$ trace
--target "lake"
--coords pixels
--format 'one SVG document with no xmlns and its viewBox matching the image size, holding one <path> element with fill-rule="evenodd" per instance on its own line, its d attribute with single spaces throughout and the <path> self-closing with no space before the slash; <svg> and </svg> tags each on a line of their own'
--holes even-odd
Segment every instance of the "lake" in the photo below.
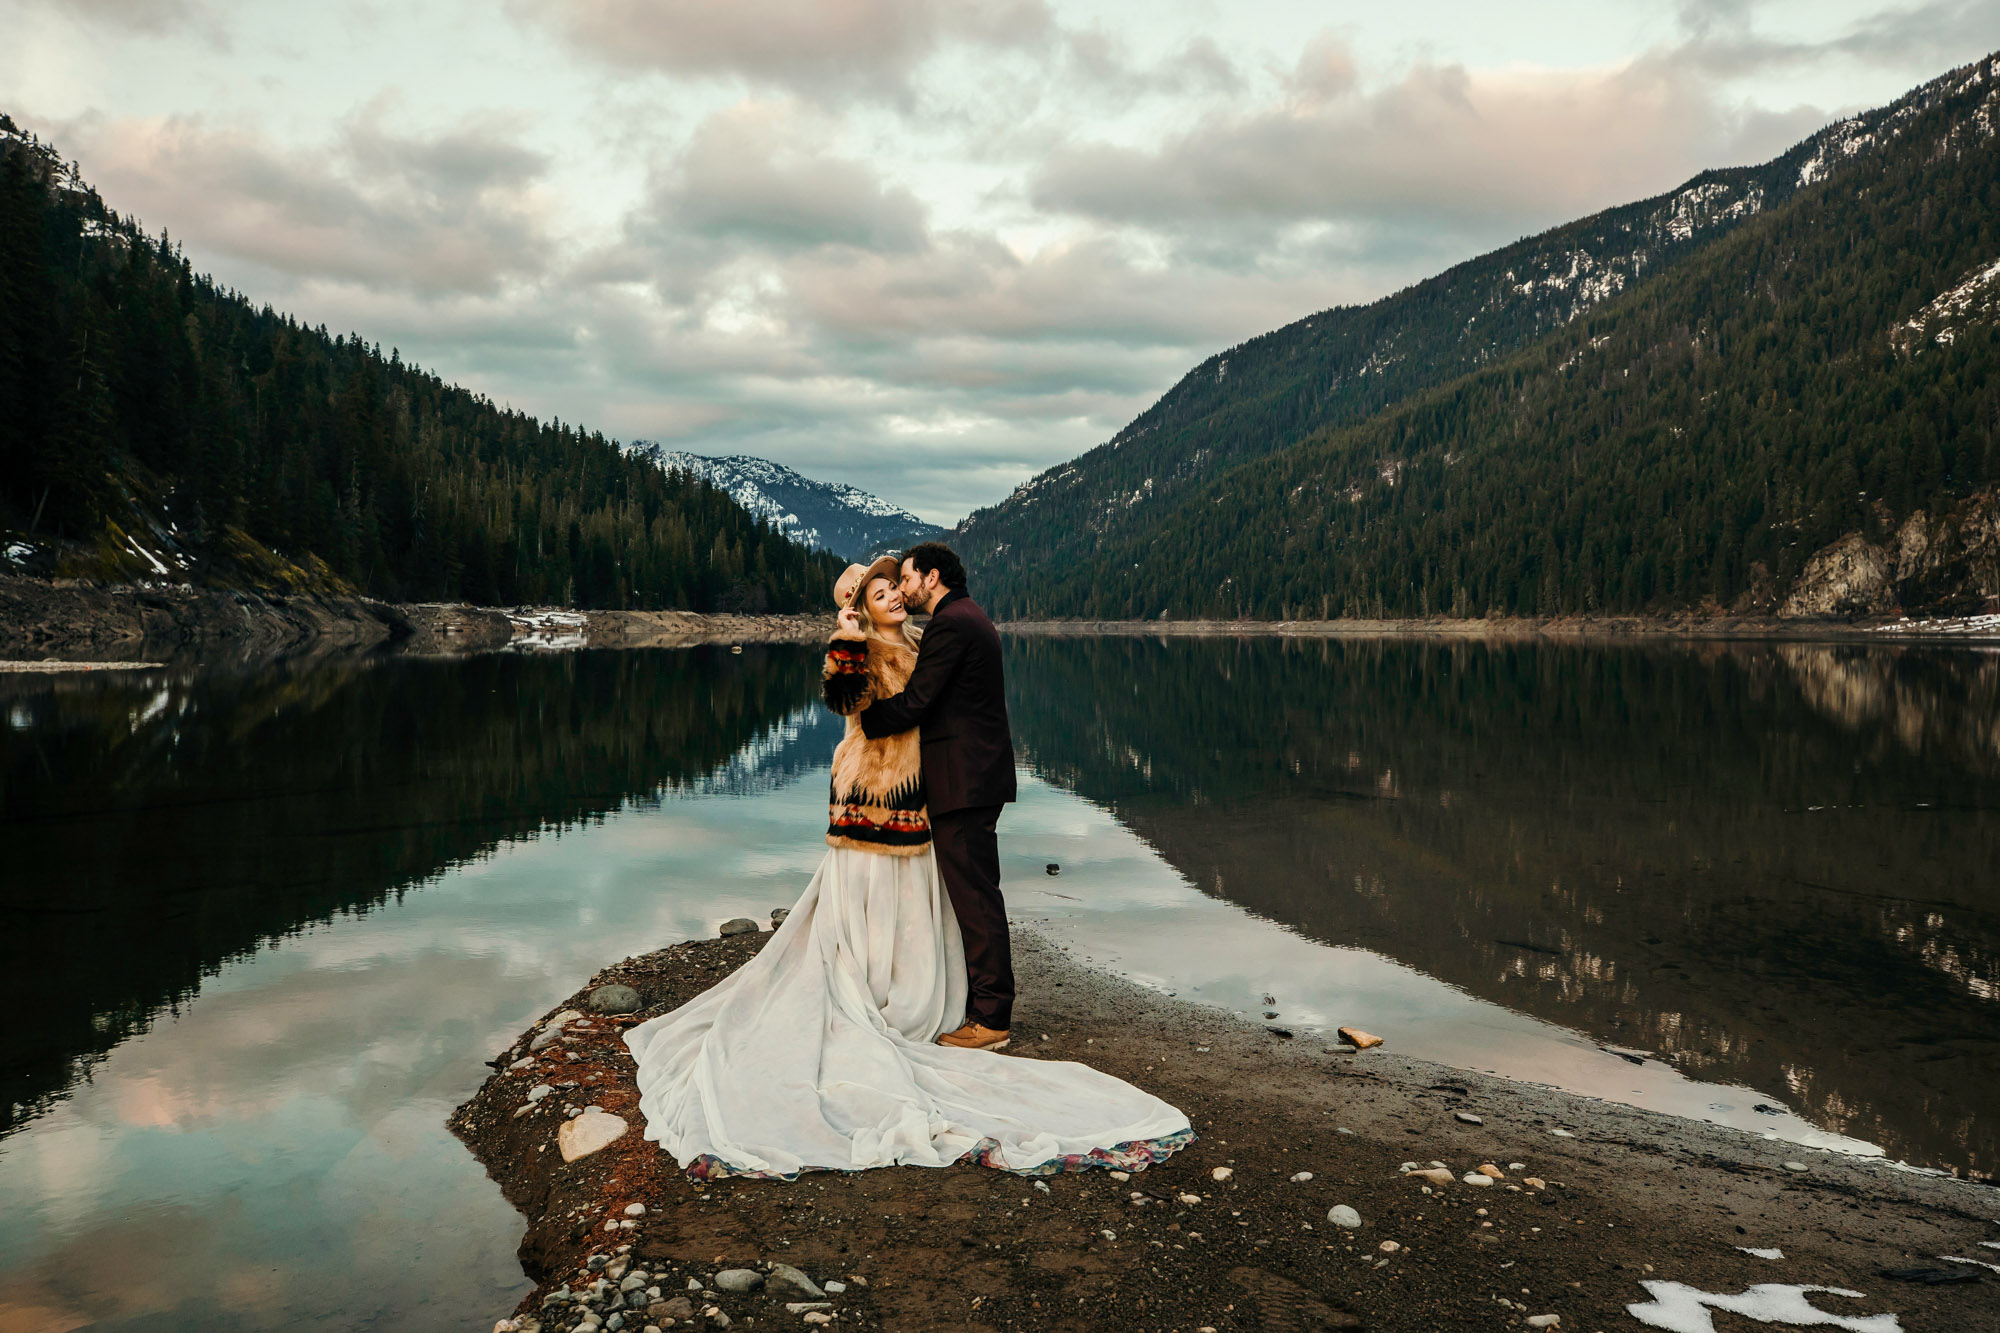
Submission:
<svg viewBox="0 0 2000 1333">
<path fill-rule="evenodd" d="M 603 964 L 790 903 L 821 856 L 826 768 L 839 728 L 815 703 L 819 656 L 810 648 L 754 647 L 329 662 L 258 670 L 0 677 L 0 1079 L 0 1328 L 427 1328 L 509 1308 L 529 1287 L 514 1257 L 521 1221 L 442 1124 L 516 1032 Z M 1311 1041 L 1348 1022 L 1387 1036 L 1390 1049 L 1723 1123 L 1825 1149 L 1884 1153 L 1922 1167 L 1991 1177 L 2000 1156 L 2000 653 L 1967 649 L 1766 644 L 1530 645 L 1432 642 L 1009 637 L 1010 686 L 1024 797 L 1000 824 L 1011 911 L 1082 956 L 1160 989 L 1253 1015 Z"/>
</svg>

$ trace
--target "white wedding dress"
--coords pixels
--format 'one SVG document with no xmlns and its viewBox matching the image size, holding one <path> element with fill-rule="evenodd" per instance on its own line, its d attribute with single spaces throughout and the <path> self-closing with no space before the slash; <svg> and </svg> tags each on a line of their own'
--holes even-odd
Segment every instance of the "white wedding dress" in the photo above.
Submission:
<svg viewBox="0 0 2000 1333">
<path fill-rule="evenodd" d="M 962 1022 L 967 984 L 961 939 L 932 851 L 899 857 L 834 846 L 777 934 L 756 957 L 685 1006 L 632 1028 L 624 1038 L 637 1063 L 645 1132 L 695 1178 L 742 1176 L 789 1179 L 808 1169 L 856 1170 L 893 1165 L 944 1166 L 969 1158 L 1009 1171 L 1037 1175 L 1094 1166 L 1141 1169 L 1194 1138 L 1188 1118 L 1159 1098 L 1085 1065 L 938 1046 L 934 1038 Z"/>
</svg>

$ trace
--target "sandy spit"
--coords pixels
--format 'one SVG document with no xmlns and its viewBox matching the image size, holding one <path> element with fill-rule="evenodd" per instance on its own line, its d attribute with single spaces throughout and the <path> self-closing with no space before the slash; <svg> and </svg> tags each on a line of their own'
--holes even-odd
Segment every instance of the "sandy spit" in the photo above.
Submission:
<svg viewBox="0 0 2000 1333">
<path fill-rule="evenodd" d="M 591 987 L 616 980 L 638 989 L 645 1007 L 620 1019 L 594 1018 L 517 1071 L 533 1028 L 494 1061 L 497 1072 L 449 1121 L 527 1219 L 521 1259 L 538 1288 L 518 1308 L 522 1330 L 575 1328 L 581 1307 L 545 1296 L 588 1286 L 592 1255 L 624 1260 L 661 1291 L 627 1322 L 633 1330 L 711 1308 L 740 1325 L 799 1327 L 798 1295 L 719 1292 L 716 1271 L 781 1262 L 848 1288 L 829 1298 L 837 1326 L 898 1329 L 1435 1330 L 1524 1328 L 1528 1318 L 1557 1313 L 1563 1331 L 1638 1328 L 1626 1306 L 1650 1299 L 1641 1282 L 1670 1281 L 1729 1295 L 1759 1283 L 1818 1284 L 1862 1293 L 1813 1298 L 1846 1317 L 1894 1312 L 1905 1331 L 2000 1329 L 2000 1281 L 1928 1286 L 1882 1276 L 1885 1269 L 1953 1266 L 1936 1256 L 1996 1253 L 1977 1246 L 2000 1238 L 2000 1191 L 1407 1058 L 1388 1043 L 1362 1055 L 1160 994 L 1080 965 L 1054 944 L 1016 928 L 1022 995 L 1010 1058 L 1082 1060 L 1142 1085 L 1186 1109 L 1202 1137 L 1167 1163 L 1122 1182 L 1095 1171 L 1034 1182 L 978 1166 L 816 1174 L 792 1184 L 735 1180 L 696 1186 L 642 1136 L 623 1029 L 684 1002 L 748 959 L 771 935 L 683 943 L 609 967 L 561 1007 L 579 1007 Z M 625 1118 L 633 1128 L 603 1152 L 564 1165 L 554 1143 L 566 1108 L 590 1104 Z M 1400 1168 L 1445 1162 L 1454 1183 L 1434 1186 Z M 520 1115 L 531 1087 L 573 1082 Z M 1336 1204 L 1360 1214 L 1358 1231 L 1328 1221 Z M 1461 1181 L 1484 1164 L 1503 1172 L 1490 1186 Z"/>
</svg>

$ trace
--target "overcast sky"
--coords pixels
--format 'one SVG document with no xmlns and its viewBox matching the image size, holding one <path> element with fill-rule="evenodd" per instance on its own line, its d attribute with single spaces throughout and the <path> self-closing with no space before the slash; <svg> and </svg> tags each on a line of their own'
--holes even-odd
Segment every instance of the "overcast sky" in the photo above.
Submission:
<svg viewBox="0 0 2000 1333">
<path fill-rule="evenodd" d="M 1536 3 L 973 0 L 326 0 L 0 0 L 0 107 L 77 159 L 111 206 L 179 239 L 198 267 L 311 323 L 352 331 L 505 403 L 628 438 L 658 438 L 701 453 L 751 453 L 880 493 L 942 523 L 999 498 L 1031 474 L 1105 440 L 1207 354 L 1330 305 L 1370 300 L 1480 252 L 1595 209 L 1666 190 L 1703 168 L 1769 158 L 1841 112 L 1874 105 L 2000 46 L 2000 0 L 1738 4 L 1552 0 Z"/>
</svg>

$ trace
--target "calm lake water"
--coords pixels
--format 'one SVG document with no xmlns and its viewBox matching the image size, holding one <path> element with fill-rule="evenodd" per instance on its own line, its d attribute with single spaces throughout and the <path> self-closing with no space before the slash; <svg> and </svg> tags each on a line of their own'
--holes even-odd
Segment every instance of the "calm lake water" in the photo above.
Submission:
<svg viewBox="0 0 2000 1333">
<path fill-rule="evenodd" d="M 817 864 L 834 720 L 816 708 L 816 652 L 757 648 L 330 663 L 250 672 L 0 679 L 0 1330 L 454 1326 L 519 1299 L 519 1220 L 442 1124 L 488 1072 L 481 1062 L 600 965 L 790 903 Z M 1355 1022 L 1411 1053 L 1830 1147 L 1989 1176 L 2000 1161 L 2000 655 L 1962 650 L 1791 645 L 1587 647 L 1010 638 L 1008 648 L 1024 798 L 1000 826 L 1011 909 L 1087 957 L 1158 987 L 1309 1032 Z"/>
</svg>

